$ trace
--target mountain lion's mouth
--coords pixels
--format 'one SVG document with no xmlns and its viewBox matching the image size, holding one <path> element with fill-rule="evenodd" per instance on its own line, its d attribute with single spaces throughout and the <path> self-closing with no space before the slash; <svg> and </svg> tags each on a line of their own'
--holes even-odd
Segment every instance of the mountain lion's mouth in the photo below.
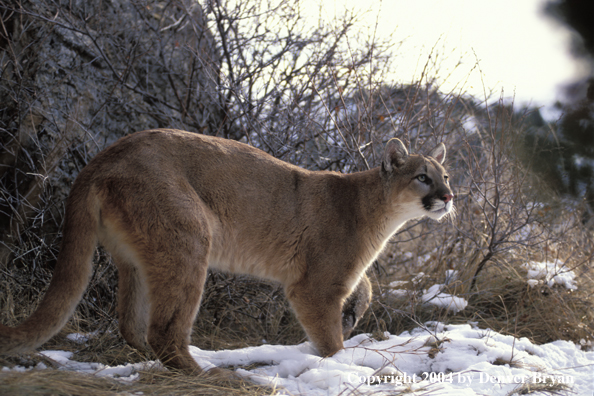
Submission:
<svg viewBox="0 0 594 396">
<path fill-rule="evenodd" d="M 444 203 L 443 206 L 441 206 L 435 209 L 430 209 L 429 212 L 433 214 L 446 214 L 452 211 L 453 205 L 448 202 L 449 203 Z"/>
<path fill-rule="evenodd" d="M 432 209 L 429 211 L 434 212 L 438 212 L 447 211 L 448 209 L 447 210 L 447 205 L 444 204 L 444 205 L 435 209 Z"/>
</svg>

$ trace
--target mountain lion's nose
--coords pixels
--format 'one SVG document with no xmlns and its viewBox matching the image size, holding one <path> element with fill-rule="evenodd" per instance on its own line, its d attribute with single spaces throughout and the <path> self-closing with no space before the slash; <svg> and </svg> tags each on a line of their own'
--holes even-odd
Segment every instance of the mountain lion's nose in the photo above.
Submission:
<svg viewBox="0 0 594 396">
<path fill-rule="evenodd" d="M 443 203 L 447 203 L 454 198 L 454 195 L 452 194 L 445 194 L 441 199 L 445 202 Z"/>
</svg>

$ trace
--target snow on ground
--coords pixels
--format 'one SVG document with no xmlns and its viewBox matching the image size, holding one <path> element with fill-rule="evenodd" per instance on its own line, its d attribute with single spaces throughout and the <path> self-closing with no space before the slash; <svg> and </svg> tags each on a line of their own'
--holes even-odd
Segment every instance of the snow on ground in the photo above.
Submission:
<svg viewBox="0 0 594 396">
<path fill-rule="evenodd" d="M 523 265 L 527 270 L 528 283 L 532 288 L 540 283 L 545 283 L 552 288 L 556 283 L 568 289 L 573 290 L 577 289 L 577 285 L 575 280 L 576 275 L 573 271 L 566 267 L 564 263 L 558 259 L 551 262 L 530 262 Z"/>
<path fill-rule="evenodd" d="M 458 272 L 454 270 L 446 270 L 446 275 L 445 284 L 438 284 L 431 286 L 428 290 L 424 290 L 421 300 L 423 303 L 437 306 L 456 313 L 466 308 L 468 303 L 465 299 L 442 292 L 442 289 L 447 285 L 455 281 L 458 276 Z"/>
<path fill-rule="evenodd" d="M 421 301 L 427 304 L 433 305 L 452 311 L 456 313 L 464 309 L 469 304 L 465 299 L 441 292 L 444 285 L 437 284 L 432 286 L 427 290 L 425 290 L 421 298 Z"/>
<path fill-rule="evenodd" d="M 515 391 L 539 388 L 548 388 L 558 393 L 530 393 L 536 395 L 594 395 L 594 351 L 582 351 L 579 346 L 567 341 L 557 341 L 543 345 L 535 345 L 525 338 L 517 339 L 490 330 L 480 329 L 472 325 L 446 325 L 435 322 L 397 336 L 388 334 L 383 341 L 374 340 L 367 335 L 358 335 L 345 342 L 345 349 L 332 357 L 323 359 L 318 356 L 309 342 L 294 346 L 265 345 L 235 350 L 207 351 L 191 346 L 191 354 L 203 368 L 221 367 L 258 366 L 249 370 L 236 368 L 238 374 L 257 383 L 274 387 L 285 395 L 377 395 L 404 392 L 408 395 L 445 395 L 460 396 L 483 395 L 511 395 Z M 72 353 L 60 351 L 43 351 L 44 355 L 57 362 L 65 369 L 118 378 L 125 381 L 134 381 L 138 376 L 137 372 L 159 364 L 151 362 L 110 367 L 97 363 L 82 363 L 71 360 Z M 566 387 L 560 391 L 560 384 Z"/>
<path fill-rule="evenodd" d="M 458 272 L 454 270 L 446 270 L 445 284 L 436 284 L 425 290 L 420 297 L 423 303 L 429 305 L 433 305 L 456 313 L 466 308 L 468 303 L 465 299 L 442 292 L 445 286 L 455 281 L 458 276 Z M 394 281 L 389 284 L 390 289 L 386 290 L 389 294 L 397 298 L 407 297 L 411 291 L 404 289 L 399 289 L 397 288 L 408 283 L 407 281 Z M 417 283 L 424 277 L 424 273 L 420 272 L 410 281 L 413 283 Z"/>
</svg>

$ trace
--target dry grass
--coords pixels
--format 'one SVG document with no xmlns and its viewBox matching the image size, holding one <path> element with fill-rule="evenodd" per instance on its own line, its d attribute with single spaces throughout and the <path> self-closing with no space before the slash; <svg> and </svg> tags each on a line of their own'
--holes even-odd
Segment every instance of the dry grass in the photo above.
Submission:
<svg viewBox="0 0 594 396">
<path fill-rule="evenodd" d="M 386 331 L 396 334 L 406 331 L 430 321 L 439 321 L 447 323 L 474 323 L 481 328 L 489 328 L 501 333 L 527 338 L 538 344 L 564 339 L 580 344 L 594 339 L 594 316 L 591 308 L 593 303 L 592 291 L 594 284 L 588 274 L 582 274 L 579 290 L 570 290 L 558 285 L 551 287 L 545 284 L 534 287 L 528 285 L 525 271 L 515 265 L 490 266 L 479 278 L 474 292 L 467 294 L 457 292 L 462 285 L 456 283 L 444 288 L 443 292 L 466 298 L 468 302 L 466 309 L 455 314 L 441 308 L 423 304 L 420 300 L 422 292 L 434 284 L 444 282 L 443 276 L 429 277 L 421 282 L 413 283 L 412 277 L 404 278 L 389 277 L 381 281 L 375 292 L 375 298 L 370 311 L 366 313 L 359 327 L 359 331 L 367 332 Z M 406 282 L 398 289 L 407 290 L 408 295 L 396 297 L 389 292 L 394 288 L 388 286 L 390 280 L 397 280 Z"/>
<path fill-rule="evenodd" d="M 169 372 L 141 372 L 138 380 L 132 383 L 128 383 L 109 378 L 105 378 L 68 371 L 54 370 L 32 370 L 22 373 L 6 373 L 0 372 L 0 395 L 66 395 L 89 396 L 116 395 L 133 395 L 137 394 L 150 395 L 198 395 L 202 396 L 237 395 L 271 395 L 277 393 L 272 389 L 258 386 L 239 380 L 223 380 L 213 379 L 206 376 L 190 376 Z"/>
<path fill-rule="evenodd" d="M 227 275 L 219 273 L 210 273 L 205 289 L 204 296 L 198 317 L 195 323 L 192 341 L 198 347 L 208 349 L 232 349 L 265 343 L 276 344 L 296 344 L 306 340 L 305 334 L 290 308 L 280 285 L 261 281 L 247 277 Z"/>
<path fill-rule="evenodd" d="M 543 383 L 538 383 L 534 384 L 530 383 L 526 383 L 521 385 L 515 390 L 507 394 L 507 396 L 522 395 L 526 395 L 536 393 L 540 394 L 561 395 L 566 395 L 569 388 L 566 384 L 560 383 L 555 383 L 545 382 Z"/>
</svg>

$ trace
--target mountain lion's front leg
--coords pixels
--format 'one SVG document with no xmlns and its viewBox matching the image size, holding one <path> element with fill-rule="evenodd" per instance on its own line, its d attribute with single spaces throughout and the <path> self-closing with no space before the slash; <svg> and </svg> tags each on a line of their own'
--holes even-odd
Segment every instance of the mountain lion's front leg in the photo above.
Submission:
<svg viewBox="0 0 594 396">
<path fill-rule="evenodd" d="M 294 285 L 287 290 L 287 295 L 295 312 L 297 317 L 307 334 L 310 340 L 318 350 L 322 357 L 326 357 L 331 356 L 343 348 L 342 319 L 342 302 L 347 292 L 344 286 L 324 285 L 323 289 L 310 285 L 305 286 L 299 285 Z"/>
<path fill-rule="evenodd" d="M 342 332 L 344 340 L 348 339 L 353 330 L 356 326 L 359 320 L 364 314 L 369 306 L 372 295 L 372 286 L 366 274 L 363 274 L 363 276 L 355 289 L 347 299 L 344 304 L 342 310 Z"/>
</svg>

